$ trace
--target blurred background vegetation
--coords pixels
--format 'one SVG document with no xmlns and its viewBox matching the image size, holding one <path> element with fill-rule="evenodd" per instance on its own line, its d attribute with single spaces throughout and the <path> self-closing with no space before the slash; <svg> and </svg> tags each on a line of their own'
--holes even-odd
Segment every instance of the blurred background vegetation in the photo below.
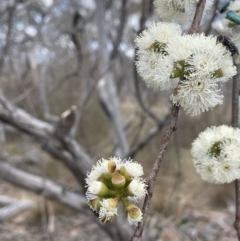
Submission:
<svg viewBox="0 0 240 241">
<path fill-rule="evenodd" d="M 169 98 L 170 92 L 156 92 L 148 88 L 142 80 L 137 76 L 134 63 L 135 57 L 134 38 L 153 21 L 158 21 L 151 0 L 95 0 L 0 0 L 0 92 L 8 101 L 27 112 L 35 118 L 51 124 L 55 128 L 62 113 L 74 105 L 77 107 L 76 119 L 68 137 L 75 139 L 95 163 L 98 159 L 118 155 L 122 157 L 130 157 L 142 164 L 147 176 L 158 152 L 159 145 L 167 123 L 171 105 Z M 195 171 L 191 159 L 190 151 L 192 142 L 202 130 L 211 125 L 230 124 L 231 112 L 231 82 L 222 86 L 225 97 L 223 105 L 217 107 L 213 110 L 196 117 L 191 117 L 180 111 L 177 131 L 172 138 L 160 170 L 154 194 L 149 221 L 149 233 L 144 240 L 233 240 L 235 233 L 231 226 L 234 219 L 234 184 L 214 185 L 202 181 Z M 75 211 L 56 202 L 48 201 L 42 195 L 38 196 L 9 183 L 3 177 L 5 173 L 1 173 L 0 193 L 18 200 L 25 199 L 34 201 L 37 205 L 29 210 L 19 213 L 0 224 L 0 240 L 98 240 L 100 236 L 93 235 L 92 230 L 97 230 L 98 226 L 83 230 L 84 224 L 93 222 Z M 66 185 L 75 190 L 82 190 L 72 173 L 61 163 L 42 151 L 42 144 L 5 121 L 0 122 L 1 162 L 9 163 L 15 167 L 44 177 Z M 201 31 L 211 33 L 211 22 L 219 4 L 216 0 L 214 8 L 202 25 Z M 49 231 L 50 219 L 53 215 L 55 218 L 53 231 Z M 220 227 L 218 215 L 226 215 L 220 218 L 228 220 Z M 190 223 L 186 229 L 182 228 L 186 223 Z"/>
</svg>

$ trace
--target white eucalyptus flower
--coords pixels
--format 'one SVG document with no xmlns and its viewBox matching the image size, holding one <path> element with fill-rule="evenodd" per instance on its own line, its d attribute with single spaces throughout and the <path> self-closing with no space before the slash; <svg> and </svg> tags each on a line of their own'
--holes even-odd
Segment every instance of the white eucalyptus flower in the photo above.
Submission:
<svg viewBox="0 0 240 241">
<path fill-rule="evenodd" d="M 170 79 L 173 68 L 174 68 L 172 59 L 168 56 L 165 56 L 161 54 L 157 53 L 153 51 L 139 51 L 137 54 L 136 68 L 138 73 L 143 79 L 146 82 L 147 86 L 157 90 L 162 89 L 166 89 L 171 88 L 176 86 L 176 81 Z"/>
<path fill-rule="evenodd" d="M 213 75 L 215 81 L 220 82 L 225 82 L 227 81 L 236 74 L 236 68 L 233 63 L 233 58 L 232 60 L 231 54 L 222 43 L 217 43 L 216 37 L 210 36 L 206 36 L 203 34 L 196 34 L 188 36 L 188 40 L 187 42 L 189 46 L 189 50 L 191 54 L 186 60 L 187 65 L 188 65 L 185 69 L 191 73 L 192 75 L 196 74 L 197 75 Z"/>
<path fill-rule="evenodd" d="M 177 24 L 173 23 L 161 22 L 156 22 L 158 23 L 153 22 L 150 26 L 150 27 L 143 31 L 135 40 L 136 46 L 140 51 L 145 50 L 149 50 L 153 44 L 157 42 L 161 44 L 161 45 L 165 45 L 170 42 L 172 41 L 176 41 L 179 36 L 181 36 L 182 31 L 181 27 Z"/>
<path fill-rule="evenodd" d="M 196 169 L 197 173 L 199 173 L 202 179 L 209 182 L 217 184 L 220 183 L 228 183 L 240 178 L 240 131 L 237 127 L 237 129 L 223 125 L 218 127 L 210 127 L 200 134 L 196 140 L 192 144 L 192 148 L 191 152 L 193 157 L 193 162 Z"/>
<path fill-rule="evenodd" d="M 100 210 L 99 211 L 99 217 L 101 221 L 105 222 L 109 220 L 116 215 L 118 215 L 117 213 L 118 203 L 116 199 L 104 199 L 104 200 L 100 202 L 101 206 Z"/>
<path fill-rule="evenodd" d="M 138 178 L 134 178 L 130 183 L 128 186 L 128 188 L 129 192 L 134 196 L 130 196 L 129 199 L 135 202 L 139 199 L 141 199 L 146 195 L 147 191 L 146 189 L 147 187 L 146 183 L 142 180 L 144 179 Z"/>
<path fill-rule="evenodd" d="M 178 41 L 178 38 L 181 38 L 181 33 L 182 31 L 179 25 L 172 23 L 157 22 L 159 23 L 154 23 L 146 30 L 135 39 L 137 50 L 137 59 L 136 63 L 137 71 L 149 87 L 156 89 L 162 89 L 160 90 L 176 87 L 176 80 L 171 76 L 174 68 L 174 64 L 172 56 L 171 57 L 167 51 L 168 45 L 171 41 Z"/>
<path fill-rule="evenodd" d="M 143 175 L 144 174 L 142 165 L 129 159 L 129 160 L 126 161 L 123 166 L 124 166 L 128 174 L 132 177 L 139 177 Z"/>
<path fill-rule="evenodd" d="M 186 112 L 192 116 L 198 115 L 213 108 L 214 107 L 219 104 L 222 104 L 223 100 L 223 96 L 215 81 L 212 81 L 211 76 L 190 76 L 183 81 L 181 81 L 174 91 L 170 98 L 175 105 L 180 105 Z"/>
</svg>

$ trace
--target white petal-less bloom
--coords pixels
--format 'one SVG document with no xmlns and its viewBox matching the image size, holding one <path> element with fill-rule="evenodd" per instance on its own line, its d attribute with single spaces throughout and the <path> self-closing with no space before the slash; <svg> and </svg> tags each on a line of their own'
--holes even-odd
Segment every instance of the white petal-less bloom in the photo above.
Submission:
<svg viewBox="0 0 240 241">
<path fill-rule="evenodd" d="M 222 125 L 218 127 L 214 126 L 208 128 L 204 131 L 200 133 L 197 139 L 193 142 L 192 147 L 192 155 L 197 157 L 200 159 L 205 157 L 208 152 L 210 147 L 216 142 L 222 142 L 223 140 L 227 140 L 231 139 L 238 140 L 239 129 L 235 129 L 226 125 Z"/>
<path fill-rule="evenodd" d="M 96 195 L 100 192 L 103 186 L 103 183 L 98 181 L 93 181 L 90 186 L 89 185 L 88 191 L 93 194 Z"/>
<path fill-rule="evenodd" d="M 90 201 L 95 199 L 99 197 L 98 196 L 92 193 L 88 190 L 87 190 L 86 194 L 87 202 L 91 208 L 92 208 L 92 207 L 89 202 Z"/>
<path fill-rule="evenodd" d="M 189 24 L 193 19 L 195 13 L 197 2 L 198 4 L 199 0 L 155 0 L 154 3 L 157 12 L 160 17 L 163 21 L 171 21 L 176 22 L 180 24 Z M 212 0 L 207 0 L 205 5 L 204 14 L 206 14 L 212 6 L 213 2 Z"/>
<path fill-rule="evenodd" d="M 129 160 L 126 161 L 123 166 L 124 166 L 126 170 L 131 177 L 139 177 L 143 175 L 144 174 L 142 165 L 129 159 Z"/>
<path fill-rule="evenodd" d="M 140 34 L 135 40 L 137 51 L 136 53 L 137 57 L 136 66 L 138 74 L 141 76 L 148 86 L 154 89 L 167 89 L 172 88 L 176 86 L 176 79 L 170 78 L 174 67 L 174 63 L 172 57 L 166 52 L 167 46 L 171 41 L 177 42 L 179 37 L 180 39 L 182 30 L 179 25 L 172 23 L 157 22 L 159 23 L 154 23 L 147 29 Z"/>
<path fill-rule="evenodd" d="M 174 68 L 172 59 L 168 56 L 165 56 L 159 53 L 157 53 L 153 51 L 139 51 L 137 54 L 138 59 L 137 57 L 136 65 L 138 74 L 141 76 L 146 83 L 148 87 L 150 87 L 154 89 L 166 89 L 174 87 L 176 85 L 176 81 L 170 79 L 171 74 Z"/>
<path fill-rule="evenodd" d="M 119 208 L 114 205 L 112 205 L 112 203 L 110 199 L 104 199 L 104 200 L 99 203 L 101 203 L 101 207 L 99 211 L 99 216 L 100 220 L 105 221 L 110 220 L 114 215 L 118 215 L 117 212 L 117 208 Z"/>
<path fill-rule="evenodd" d="M 208 76 L 194 76 L 181 82 L 170 97 L 173 103 L 177 105 L 181 105 L 186 112 L 192 116 L 198 115 L 214 107 L 219 104 L 222 104 L 223 100 L 223 96 L 220 90 L 215 82 L 210 80 L 212 79 Z"/>
<path fill-rule="evenodd" d="M 160 22 L 156 22 L 158 23 L 153 22 L 148 29 L 144 30 L 135 40 L 136 47 L 141 51 L 143 50 L 147 50 L 151 47 L 153 43 L 158 42 L 162 44 L 166 44 L 170 42 L 171 41 L 176 41 L 179 36 L 181 36 L 182 32 L 181 28 L 179 25 L 172 23 Z"/>
<path fill-rule="evenodd" d="M 129 213 L 127 217 L 129 223 L 131 224 L 129 225 L 137 225 L 138 223 L 138 222 L 142 221 L 142 212 L 140 212 L 139 216 L 136 218 L 134 218 L 130 217 Z"/>
<path fill-rule="evenodd" d="M 97 180 L 101 177 L 102 173 L 102 170 L 98 168 L 95 168 L 95 167 L 91 170 L 92 171 L 87 173 L 87 178 L 85 180 L 87 185 L 86 185 L 87 187 L 91 185 L 92 183 L 93 182 Z"/>
<path fill-rule="evenodd" d="M 216 43 L 216 37 L 210 36 L 206 36 L 203 34 L 196 34 L 187 37 L 187 42 L 189 50 L 191 53 L 190 57 L 188 57 L 186 61 L 189 65 L 186 70 L 191 72 L 192 74 L 196 73 L 196 75 L 202 75 L 211 74 L 215 75 L 215 81 L 224 82 L 228 80 L 236 74 L 236 68 L 233 63 L 233 58 L 232 60 L 231 54 L 222 43 Z M 222 75 L 217 76 L 216 71 Z"/>
<path fill-rule="evenodd" d="M 169 54 L 173 60 L 174 62 L 187 59 L 189 57 L 192 55 L 192 48 L 190 48 L 191 45 L 194 41 L 191 35 L 184 35 L 178 37 L 177 41 L 172 41 L 167 45 L 166 50 Z"/>
<path fill-rule="evenodd" d="M 133 197 L 129 197 L 130 199 L 131 200 L 135 202 L 139 199 L 143 198 L 146 195 L 147 191 L 146 189 L 147 187 L 146 183 L 142 180 L 144 179 L 138 178 L 134 178 L 130 183 L 128 187 L 128 190 L 134 195 Z"/>
<path fill-rule="evenodd" d="M 240 178 L 240 130 L 230 127 L 223 125 L 223 126 L 207 128 L 204 132 L 200 133 L 197 139 L 193 142 L 191 151 L 193 158 L 193 162 L 195 166 L 196 170 L 200 175 L 203 180 L 213 183 L 228 183 Z"/>
</svg>

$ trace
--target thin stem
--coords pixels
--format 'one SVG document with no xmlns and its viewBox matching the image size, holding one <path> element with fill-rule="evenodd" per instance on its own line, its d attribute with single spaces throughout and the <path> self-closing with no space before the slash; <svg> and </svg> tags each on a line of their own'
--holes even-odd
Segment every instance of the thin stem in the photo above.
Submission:
<svg viewBox="0 0 240 241">
<path fill-rule="evenodd" d="M 145 198 L 142 210 L 143 216 L 142 222 L 138 224 L 138 225 L 131 239 L 131 241 L 137 241 L 141 240 L 142 235 L 144 227 L 145 226 L 149 210 L 155 184 L 156 179 L 166 150 L 170 140 L 172 133 L 177 130 L 177 120 L 180 107 L 181 106 L 177 106 L 173 105 L 172 109 L 169 123 L 166 131 L 162 139 L 160 146 L 159 152 L 156 158 L 152 169 L 147 179 L 148 186 L 147 190 L 147 194 Z M 199 28 L 200 23 L 204 8 L 206 0 L 200 0 L 197 6 L 197 7 L 193 22 L 189 31 L 189 35 L 197 32 Z"/>
<path fill-rule="evenodd" d="M 237 67 L 237 75 L 233 77 L 232 94 L 232 126 L 234 127 L 238 127 L 238 123 L 239 107 L 239 83 L 240 71 L 240 67 L 238 64 Z M 234 226 L 237 232 L 238 240 L 240 241 L 240 179 L 236 180 L 235 181 L 235 187 L 236 205 L 236 212 Z"/>
</svg>

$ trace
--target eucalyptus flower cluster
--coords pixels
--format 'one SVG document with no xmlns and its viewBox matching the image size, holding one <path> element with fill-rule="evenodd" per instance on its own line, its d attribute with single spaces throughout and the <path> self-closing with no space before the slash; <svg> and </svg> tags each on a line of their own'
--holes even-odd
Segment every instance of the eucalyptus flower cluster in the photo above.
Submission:
<svg viewBox="0 0 240 241">
<path fill-rule="evenodd" d="M 157 12 L 161 19 L 161 20 L 169 22 L 174 22 L 185 25 L 190 23 L 193 19 L 193 17 L 195 13 L 197 4 L 198 4 L 199 0 L 154 0 L 154 4 Z M 203 15 L 204 15 L 208 12 L 212 5 L 213 4 L 213 0 L 207 0 L 205 6 Z"/>
<path fill-rule="evenodd" d="M 117 157 L 113 157 L 109 159 L 100 159 L 88 174 L 86 179 L 87 189 L 86 196 L 90 207 L 99 214 L 99 217 L 102 222 L 110 222 L 114 220 L 118 214 L 117 215 L 118 206 L 121 201 L 127 214 L 127 218 L 130 224 L 136 224 L 142 220 L 142 212 L 135 204 L 137 201 L 145 196 L 147 186 L 145 182 L 141 177 L 143 174 L 143 168 L 139 163 L 135 162 L 130 159 L 126 160 L 122 160 Z"/>
<path fill-rule="evenodd" d="M 216 37 L 210 36 L 205 36 L 204 34 L 182 35 L 182 31 L 180 26 L 174 23 L 159 22 L 153 24 L 147 29 L 142 32 L 135 40 L 137 51 L 137 59 L 136 63 L 137 71 L 149 87 L 158 90 L 164 90 L 174 88 L 173 93 L 170 97 L 174 105 L 181 105 L 186 112 L 193 116 L 198 115 L 203 112 L 208 110 L 223 102 L 223 96 L 220 88 L 220 84 L 227 81 L 236 74 L 236 67 L 234 66 L 231 54 L 222 43 L 217 43 Z"/>
<path fill-rule="evenodd" d="M 193 142 L 191 151 L 193 158 L 193 162 L 197 172 L 201 177 L 204 180 L 208 182 L 217 184 L 228 183 L 240 178 L 240 129 L 224 125 L 217 127 L 211 127 L 207 128 L 204 132 L 200 133 L 197 139 Z"/>
</svg>

